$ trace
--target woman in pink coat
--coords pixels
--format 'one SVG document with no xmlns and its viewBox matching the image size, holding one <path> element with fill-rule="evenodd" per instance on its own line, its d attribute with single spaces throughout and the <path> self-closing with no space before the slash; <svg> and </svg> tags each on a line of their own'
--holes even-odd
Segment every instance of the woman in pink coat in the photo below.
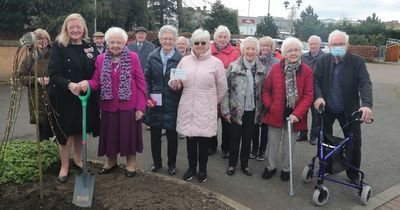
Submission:
<svg viewBox="0 0 400 210">
<path fill-rule="evenodd" d="M 129 51 L 125 44 L 128 37 L 126 33 L 123 29 L 116 27 L 112 27 L 105 32 L 105 37 L 108 47 L 107 51 L 96 58 L 96 70 L 91 80 L 81 82 L 82 89 L 86 91 L 88 84 L 93 91 L 100 90 L 101 127 L 100 131 L 98 155 L 102 156 L 106 155 L 108 159 L 103 167 L 98 174 L 107 174 L 118 168 L 117 159 L 117 155 L 123 156 L 127 156 L 127 164 L 125 174 L 126 177 L 130 178 L 136 176 L 136 152 L 142 153 L 143 145 L 141 121 L 146 105 L 146 85 L 138 56 L 136 53 Z"/>
<path fill-rule="evenodd" d="M 217 135 L 217 105 L 223 98 L 227 90 L 227 83 L 226 76 L 223 64 L 220 60 L 211 55 L 210 46 L 210 35 L 208 31 L 201 29 L 197 29 L 192 35 L 191 40 L 193 48 L 191 54 L 182 58 L 176 69 L 182 70 L 185 74 L 185 79 L 179 80 L 171 80 L 169 83 L 172 88 L 178 91 L 182 89 L 182 94 L 178 109 L 177 126 L 177 132 L 187 137 L 187 148 L 189 168 L 182 179 L 189 181 L 196 175 L 197 159 L 199 163 L 199 173 L 197 176 L 198 181 L 202 183 L 207 180 L 207 171 L 208 151 L 209 145 L 213 136 Z"/>
</svg>

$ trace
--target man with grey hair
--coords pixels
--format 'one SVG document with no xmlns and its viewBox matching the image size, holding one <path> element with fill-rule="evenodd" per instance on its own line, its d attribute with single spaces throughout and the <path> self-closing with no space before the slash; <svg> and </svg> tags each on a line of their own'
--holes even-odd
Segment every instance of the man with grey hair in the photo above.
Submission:
<svg viewBox="0 0 400 210">
<path fill-rule="evenodd" d="M 321 43 L 321 39 L 319 36 L 313 35 L 311 36 L 310 36 L 308 40 L 308 44 L 310 48 L 310 51 L 302 55 L 301 58 L 302 62 L 303 62 L 312 68 L 313 72 L 315 69 L 316 63 L 319 58 L 325 53 L 320 50 Z M 316 110 L 311 105 L 312 120 L 310 136 L 310 144 L 315 145 L 317 140 L 318 134 L 318 118 Z M 299 132 L 299 135 L 297 141 L 300 141 L 307 140 L 307 136 L 308 130 L 304 130 L 304 131 Z"/>
<path fill-rule="evenodd" d="M 352 133 L 352 142 L 346 146 L 346 158 L 348 163 L 353 166 L 346 170 L 348 177 L 353 184 L 360 184 L 359 168 L 361 163 L 361 134 L 360 123 L 356 122 L 344 127 L 343 127 L 350 119 L 353 112 L 358 111 L 362 111 L 361 121 L 370 122 L 372 117 L 373 96 L 372 95 L 372 84 L 364 61 L 360 56 L 347 52 L 349 44 L 349 39 L 347 33 L 335 29 L 329 36 L 329 45 L 331 52 L 324 55 L 317 61 L 314 73 L 314 106 L 317 111 L 322 104 L 326 107 L 323 116 L 323 123 L 325 134 L 332 134 L 332 127 L 335 120 L 338 120 L 343 130 L 344 136 L 348 137 Z"/>
<path fill-rule="evenodd" d="M 127 46 L 129 50 L 130 50 L 138 54 L 140 61 L 143 72 L 144 70 L 148 55 L 155 49 L 155 46 L 150 42 L 146 40 L 147 34 L 147 30 L 145 27 L 141 26 L 135 29 L 135 41 Z"/>
</svg>

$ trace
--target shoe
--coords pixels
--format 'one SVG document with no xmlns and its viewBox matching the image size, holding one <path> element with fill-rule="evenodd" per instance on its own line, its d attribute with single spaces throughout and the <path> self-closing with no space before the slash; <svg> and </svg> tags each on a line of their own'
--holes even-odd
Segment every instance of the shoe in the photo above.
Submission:
<svg viewBox="0 0 400 210">
<path fill-rule="evenodd" d="M 71 166 L 72 169 L 77 170 L 82 170 L 82 167 L 78 165 L 74 162 L 75 161 L 70 159 L 70 162 L 69 162 Z"/>
<path fill-rule="evenodd" d="M 150 130 L 151 128 L 151 127 L 146 125 L 146 130 Z"/>
<path fill-rule="evenodd" d="M 66 183 L 68 179 L 68 175 L 64 176 L 58 176 L 57 179 L 59 183 Z"/>
<path fill-rule="evenodd" d="M 228 169 L 226 171 L 227 174 L 231 176 L 234 175 L 235 171 L 235 168 L 233 167 L 228 167 Z"/>
<path fill-rule="evenodd" d="M 189 181 L 192 180 L 193 176 L 197 175 L 196 174 L 196 169 L 193 169 L 189 168 L 185 173 L 183 177 L 183 178 L 185 181 Z"/>
<path fill-rule="evenodd" d="M 251 152 L 249 156 L 250 159 L 255 159 L 256 157 L 256 153 L 255 152 Z"/>
<path fill-rule="evenodd" d="M 252 176 L 253 174 L 253 173 L 249 167 L 246 167 L 241 169 L 243 173 L 247 175 L 248 176 Z"/>
<path fill-rule="evenodd" d="M 349 182 L 352 184 L 359 186 L 361 186 L 360 181 L 361 180 L 357 177 L 358 178 L 349 178 Z"/>
<path fill-rule="evenodd" d="M 316 137 L 312 137 L 314 138 L 310 138 L 310 144 L 312 145 L 316 145 L 318 138 Z"/>
<path fill-rule="evenodd" d="M 298 137 L 296 141 L 306 141 L 307 139 L 307 132 L 305 131 L 300 131 Z"/>
<path fill-rule="evenodd" d="M 207 173 L 205 172 L 200 171 L 197 177 L 197 179 L 199 183 L 203 183 L 207 181 Z"/>
<path fill-rule="evenodd" d="M 126 170 L 125 172 L 125 176 L 128 178 L 132 178 L 136 176 L 136 171 L 130 171 Z"/>
<path fill-rule="evenodd" d="M 222 151 L 222 158 L 224 159 L 228 159 L 229 157 L 229 152 L 227 151 Z"/>
<path fill-rule="evenodd" d="M 215 148 L 210 148 L 208 153 L 209 155 L 210 156 L 215 154 L 217 149 L 216 148 L 214 149 Z"/>
<path fill-rule="evenodd" d="M 102 168 L 98 173 L 99 175 L 103 175 L 108 174 L 114 171 L 118 168 L 118 164 L 115 164 L 115 165 L 107 169 L 108 168 Z"/>
<path fill-rule="evenodd" d="M 261 161 L 265 160 L 265 152 L 261 152 L 257 155 L 256 159 L 257 161 Z"/>
<path fill-rule="evenodd" d="M 153 164 L 149 169 L 150 172 L 155 172 L 159 171 L 162 167 L 163 166 L 160 166 Z"/>
<path fill-rule="evenodd" d="M 263 173 L 262 178 L 267 179 L 269 179 L 276 174 L 276 169 L 274 169 L 271 171 L 267 169 L 269 168 L 265 167 L 265 169 Z"/>
<path fill-rule="evenodd" d="M 289 172 L 281 171 L 280 177 L 282 181 L 288 181 L 290 178 L 290 173 Z"/>
<path fill-rule="evenodd" d="M 168 174 L 171 175 L 171 176 L 176 174 L 176 167 L 174 166 L 170 167 L 168 169 Z"/>
</svg>

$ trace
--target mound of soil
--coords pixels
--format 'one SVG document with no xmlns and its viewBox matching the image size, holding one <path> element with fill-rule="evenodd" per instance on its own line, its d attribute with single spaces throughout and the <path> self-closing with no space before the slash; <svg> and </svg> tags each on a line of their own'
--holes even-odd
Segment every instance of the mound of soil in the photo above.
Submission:
<svg viewBox="0 0 400 210">
<path fill-rule="evenodd" d="M 202 192 L 199 188 L 194 185 L 187 183 L 182 184 L 180 181 L 170 180 L 148 172 L 140 171 L 135 178 L 125 178 L 123 169 L 119 169 L 111 174 L 103 175 L 97 175 L 97 171 L 101 168 L 101 165 L 89 162 L 90 173 L 95 174 L 95 182 L 92 207 L 87 209 L 94 209 L 98 210 L 109 209 L 117 210 L 126 209 L 197 209 L 216 209 L 229 210 L 233 209 L 217 199 L 215 194 Z M 39 183 L 27 183 L 20 185 L 15 185 L 11 184 L 0 186 L 0 209 L 82 209 L 72 204 L 74 188 L 75 176 L 81 171 L 71 169 L 68 181 L 64 184 L 60 184 L 57 180 L 58 171 L 56 168 L 44 174 L 44 197 L 43 202 L 40 202 L 39 191 Z"/>
</svg>

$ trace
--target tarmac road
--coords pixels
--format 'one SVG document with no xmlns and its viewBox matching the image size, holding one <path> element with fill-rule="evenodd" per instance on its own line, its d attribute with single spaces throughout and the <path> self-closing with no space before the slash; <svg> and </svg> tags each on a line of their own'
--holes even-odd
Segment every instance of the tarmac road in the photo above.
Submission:
<svg viewBox="0 0 400 210">
<path fill-rule="evenodd" d="M 367 64 L 373 82 L 374 98 L 374 124 L 362 126 L 363 140 L 362 168 L 367 176 L 365 180 L 372 188 L 373 196 L 391 187 L 400 183 L 400 151 L 399 129 L 400 109 L 400 65 L 386 64 Z M 307 142 L 298 142 L 295 149 L 294 174 L 294 185 L 295 197 L 288 197 L 288 182 L 282 182 L 279 177 L 279 173 L 270 180 L 262 180 L 261 175 L 265 166 L 265 161 L 250 160 L 250 166 L 255 174 L 251 178 L 241 173 L 239 164 L 235 176 L 226 176 L 227 161 L 221 158 L 220 151 L 209 158 L 208 171 L 208 182 L 201 184 L 194 181 L 191 182 L 224 195 L 252 209 L 320 209 L 312 203 L 312 195 L 314 190 L 315 178 L 308 185 L 301 182 L 301 174 L 305 165 L 310 162 L 311 158 L 316 152 L 316 148 Z M 329 188 L 330 196 L 323 209 L 349 209 L 360 204 L 359 197 L 356 190 L 326 181 L 325 186 Z M 26 96 L 24 92 L 20 112 L 15 129 L 14 138 L 33 138 L 34 126 L 28 124 L 29 117 Z M 0 89 L 0 129 L 3 135 L 9 102 L 9 87 L 1 84 Z M 144 152 L 138 156 L 138 167 L 145 169 L 149 168 L 152 162 L 150 147 L 150 132 L 144 129 Z M 181 179 L 188 166 L 186 155 L 186 140 L 179 140 L 177 163 L 178 172 L 175 178 Z M 105 160 L 97 157 L 97 137 L 89 145 L 89 158 Z M 164 167 L 159 173 L 167 175 L 166 160 L 167 162 L 165 137 L 163 137 L 163 159 Z M 120 163 L 125 163 L 125 159 L 121 159 Z M 338 177 L 346 177 L 343 173 Z M 334 129 L 338 132 L 338 126 Z"/>
</svg>

